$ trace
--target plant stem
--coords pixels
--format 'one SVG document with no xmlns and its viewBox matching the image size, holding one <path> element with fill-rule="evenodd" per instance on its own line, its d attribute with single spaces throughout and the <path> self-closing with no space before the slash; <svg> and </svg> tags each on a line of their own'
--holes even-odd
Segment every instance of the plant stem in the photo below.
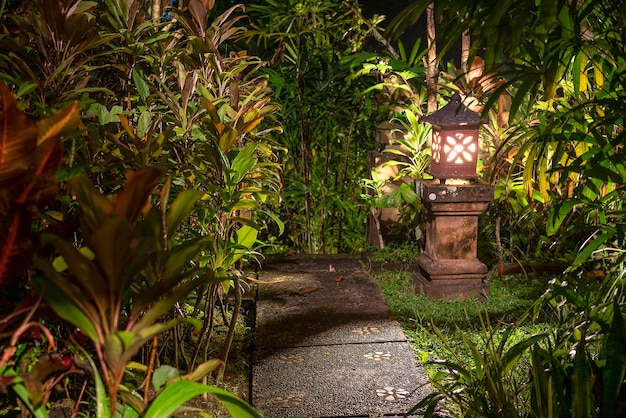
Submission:
<svg viewBox="0 0 626 418">
<path fill-rule="evenodd" d="M 233 280 L 233 283 L 235 295 L 235 302 L 229 328 L 222 350 L 220 358 L 223 362 L 223 365 L 218 369 L 218 373 L 216 377 L 216 383 L 219 384 L 223 379 L 226 365 L 229 353 L 234 337 L 242 302 L 242 296 L 241 285 L 239 277 L 235 276 Z"/>
<path fill-rule="evenodd" d="M 158 336 L 154 336 L 153 339 L 148 366 L 146 374 L 144 396 L 143 400 L 145 405 L 148 405 L 149 397 L 149 392 L 152 374 L 153 373 L 156 356 L 157 350 Z"/>
</svg>

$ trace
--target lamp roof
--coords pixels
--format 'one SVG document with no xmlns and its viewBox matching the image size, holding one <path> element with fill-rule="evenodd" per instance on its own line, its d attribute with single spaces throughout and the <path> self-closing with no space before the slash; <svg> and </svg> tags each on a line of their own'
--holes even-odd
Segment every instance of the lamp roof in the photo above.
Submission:
<svg viewBox="0 0 626 418">
<path fill-rule="evenodd" d="M 480 115 L 466 107 L 462 102 L 460 95 L 458 93 L 454 93 L 451 97 L 449 103 L 442 108 L 426 116 L 422 116 L 422 120 L 433 125 L 450 127 L 448 126 L 476 126 L 480 125 Z"/>
</svg>

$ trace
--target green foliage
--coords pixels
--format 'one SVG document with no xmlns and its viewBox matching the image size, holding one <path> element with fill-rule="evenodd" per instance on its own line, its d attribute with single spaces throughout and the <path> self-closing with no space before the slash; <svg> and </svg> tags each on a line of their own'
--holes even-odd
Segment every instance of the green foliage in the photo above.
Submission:
<svg viewBox="0 0 626 418">
<path fill-rule="evenodd" d="M 112 93 L 98 83 L 97 74 L 92 71 L 97 65 L 97 60 L 101 48 L 115 38 L 115 34 L 98 33 L 95 24 L 95 17 L 93 13 L 97 6 L 95 1 L 58 2 L 52 7 L 46 1 L 34 1 L 23 5 L 24 10 L 20 13 L 3 16 L 3 26 L 10 26 L 14 35 L 0 37 L 0 81 L 17 89 L 18 95 L 23 98 L 33 98 L 28 103 L 28 112 L 45 116 L 55 108 L 81 98 L 84 94 L 99 93 Z"/>
<path fill-rule="evenodd" d="M 466 3 L 450 0 L 435 3 L 439 57 L 446 56 L 464 33 L 471 39 L 468 68 L 443 74 L 464 95 L 476 100 L 487 123 L 482 136 L 484 166 L 480 169 L 485 178 L 499 189 L 499 198 L 489 211 L 490 224 L 498 224 L 493 233 L 497 242 L 497 256 L 500 260 L 544 257 L 564 258 L 575 267 L 599 265 L 617 271 L 623 262 L 622 199 L 624 179 L 622 151 L 624 139 L 623 74 L 624 61 L 622 28 L 625 20 L 624 8 L 616 2 L 585 1 L 581 2 L 543 1 L 505 1 L 495 7 L 489 2 Z M 418 21 L 425 14 L 429 1 L 414 1 L 388 25 L 390 39 L 395 40 L 410 25 Z M 511 33 L 510 27 L 520 28 Z"/>
<path fill-rule="evenodd" d="M 183 404 L 188 400 L 194 397 L 204 394 L 210 394 L 217 397 L 225 406 L 229 412 L 234 417 L 243 417 L 260 418 L 261 415 L 240 399 L 228 392 L 217 388 L 186 380 L 179 380 L 170 384 L 160 393 L 143 414 L 144 417 L 157 418 L 169 416 L 178 410 L 179 406 Z"/>
<path fill-rule="evenodd" d="M 442 400 L 455 406 L 456 411 L 465 417 L 494 417 L 498 416 L 517 417 L 528 409 L 528 394 L 523 391 L 528 368 L 523 363 L 522 359 L 530 347 L 545 339 L 545 334 L 525 336 L 519 341 L 514 341 L 516 325 L 503 328 L 498 324 L 492 326 L 487 315 L 479 315 L 481 325 L 480 342 L 474 342 L 469 335 L 457 329 L 466 349 L 470 354 L 469 358 L 460 357 L 451 346 L 446 345 L 446 349 L 451 353 L 453 360 L 436 361 L 439 371 L 431 380 L 435 390 L 432 395 L 428 396 L 417 405 L 416 409 L 428 406 L 425 416 L 432 416 L 436 405 Z M 435 327 L 434 332 L 441 341 L 446 341 L 440 330 Z"/>
<path fill-rule="evenodd" d="M 387 148 L 383 151 L 395 155 L 399 158 L 386 162 L 383 166 L 396 165 L 402 168 L 396 176 L 396 180 L 404 176 L 408 176 L 412 179 L 421 179 L 429 177 L 426 171 L 430 163 L 431 157 L 431 149 L 426 145 L 431 132 L 431 126 L 419 121 L 417 116 L 410 108 L 406 108 L 404 111 L 405 122 L 402 118 L 396 118 L 403 125 L 403 129 L 400 130 L 402 137 L 392 139 L 391 147 Z"/>
<path fill-rule="evenodd" d="M 483 237 L 497 241 L 493 249 L 499 261 L 565 260 L 576 274 L 569 284 L 552 286 L 538 306 L 552 306 L 546 315 L 558 319 L 548 337 L 522 348 L 532 371 L 530 379 L 499 386 L 492 382 L 505 382 L 497 366 L 507 350 L 495 350 L 491 343 L 500 325 L 482 329 L 483 343 L 478 345 L 467 340 L 463 344 L 473 355 L 446 364 L 448 371 L 437 381 L 443 384 L 432 400 L 446 398 L 459 405 L 459 416 L 609 416 L 620 408 L 623 365 L 621 354 L 611 348 L 623 335 L 623 297 L 614 285 L 623 275 L 623 209 L 624 77 L 623 30 L 625 18 L 624 8 L 615 2 L 505 1 L 495 7 L 489 2 L 460 2 L 451 0 L 435 3 L 439 55 L 444 56 L 465 32 L 472 40 L 469 63 L 480 53 L 487 74 L 496 74 L 489 86 L 493 93 L 485 98 L 483 116 L 489 122 L 482 135 L 485 163 L 480 171 L 496 188 L 496 199 L 489 211 Z M 388 26 L 393 39 L 422 16 L 430 2 L 414 1 Z M 464 93 L 470 90 L 474 67 L 447 77 Z M 600 268 L 592 277 L 607 277 L 599 287 L 583 271 Z M 519 389 L 524 391 L 523 402 L 511 410 L 506 405 L 515 405 Z M 493 379 L 484 370 L 487 363 L 499 378 Z M 510 393 L 505 403 L 496 401 L 501 393 Z M 605 378 L 611 395 L 605 398 Z M 458 346 L 448 346 L 450 352 Z"/>
<path fill-rule="evenodd" d="M 78 0 L 67 2 L 29 2 L 2 17 L 3 33 L 0 39 L 0 76 L 18 95 L 18 103 L 3 90 L 3 110 L 19 123 L 5 130 L 4 144 L 13 145 L 18 139 L 25 147 L 6 154 L 10 161 L 25 165 L 4 179 L 17 189 L 6 188 L 7 213 L 22 226 L 18 234 L 7 225 L 8 233 L 17 240 L 6 240 L 7 255 L 20 245 L 22 258 L 3 259 L 3 285 L 13 280 L 29 291 L 35 284 L 56 316 L 82 331 L 77 334 L 62 332 L 71 362 L 79 361 L 76 345 L 93 345 L 95 364 L 88 373 L 103 376 L 97 385 L 99 417 L 115 409 L 121 397 L 138 412 L 145 403 L 125 391 L 126 366 L 138 357 L 147 358 L 147 341 L 153 341 L 153 351 L 160 338 L 171 341 L 159 362 L 181 362 L 190 375 L 212 372 L 204 366 L 209 360 L 185 351 L 187 341 L 199 344 L 211 335 L 213 316 L 208 314 L 231 285 L 240 290 L 240 261 L 251 254 L 260 230 L 272 222 L 283 228 L 272 208 L 278 201 L 280 170 L 274 144 L 266 139 L 269 132 L 278 129 L 273 119 L 278 107 L 272 102 L 260 59 L 233 48 L 232 38 L 243 32 L 238 5 L 213 18 L 209 2 L 192 0 L 174 10 L 176 24 L 147 19 L 144 2 L 117 0 L 96 2 Z M 9 360 L 17 373 L 24 372 L 13 356 L 17 345 L 6 338 L 23 333 L 14 329 L 30 311 L 19 304 L 2 330 L 3 364 Z M 46 276 L 33 276 L 32 284 L 23 274 L 31 266 L 29 244 L 31 219 L 45 234 L 36 243 L 36 265 Z M 241 293 L 219 358 L 218 376 L 223 371 L 240 307 Z M 19 108 L 41 119 L 36 128 L 15 110 Z M 80 129 L 63 137 L 64 153 L 58 138 L 63 124 Z M 79 101 L 44 120 L 53 110 L 72 100 Z M 199 322 L 203 328 L 198 341 L 194 333 Z M 41 383 L 47 388 L 53 377 L 44 376 Z M 56 196 L 58 179 L 62 193 Z M 145 368 L 148 380 L 152 365 Z M 25 386 L 29 396 L 36 392 Z M 51 386 L 42 393 L 49 397 Z"/>
<path fill-rule="evenodd" d="M 362 242 L 355 243 L 355 227 L 362 237 L 365 213 L 361 206 L 354 203 L 358 201 L 358 180 L 367 169 L 367 151 L 373 147 L 375 121 L 379 118 L 375 104 L 369 98 L 361 96 L 362 81 L 350 77 L 352 69 L 348 58 L 362 52 L 371 31 L 353 12 L 348 2 L 335 0 L 305 1 L 280 0 L 256 2 L 246 9 L 251 17 L 251 27 L 245 38 L 247 44 L 270 62 L 269 68 L 265 70 L 269 76 L 269 83 L 281 104 L 281 121 L 284 133 L 275 139 L 289 152 L 281 155 L 284 188 L 281 216 L 285 221 L 288 237 L 284 242 L 295 249 L 310 252 L 338 252 L 362 248 Z"/>
<path fill-rule="evenodd" d="M 624 380 L 625 366 L 623 349 L 617 347 L 626 341 L 626 327 L 624 323 L 624 308 L 623 281 L 608 277 L 601 281 L 595 279 L 583 279 L 574 284 L 555 280 L 550 289 L 540 301 L 538 307 L 546 307 L 559 322 L 551 338 L 551 344 L 533 348 L 532 408 L 542 417 L 566 416 L 577 417 L 607 417 L 624 412 L 624 397 L 622 389 Z"/>
<path fill-rule="evenodd" d="M 188 268 L 190 262 L 203 246 L 202 241 L 185 242 L 177 246 L 165 230 L 171 227 L 165 222 L 188 216 L 191 205 L 175 204 L 171 212 L 167 212 L 167 202 L 161 202 L 161 207 L 144 208 L 161 174 L 159 169 L 146 169 L 128 177 L 126 184 L 113 202 L 101 196 L 84 177 L 77 178 L 71 184 L 81 208 L 80 231 L 85 244 L 92 252 L 88 258 L 69 243 L 54 235 L 44 235 L 43 245 L 53 245 L 63 259 L 68 268 L 58 272 L 49 260 L 39 255 L 35 255 L 35 265 L 46 275 L 36 280 L 36 286 L 50 306 L 59 316 L 84 332 L 94 345 L 112 404 L 111 410 L 115 409 L 117 395 L 127 364 L 148 341 L 176 325 L 177 321 L 163 321 L 162 317 L 170 312 L 175 305 L 208 279 Z M 197 201 L 201 196 L 196 192 L 193 201 Z M 142 210 L 146 211 L 143 220 L 139 218 Z M 178 200 L 189 199 L 182 193 Z M 153 260 L 150 254 L 159 254 Z"/>
<path fill-rule="evenodd" d="M 485 301 L 429 301 L 422 296 L 409 294 L 411 283 L 410 274 L 388 273 L 376 276 L 393 313 L 403 324 L 416 352 L 431 377 L 435 391 L 414 409 L 427 408 L 425 416 L 431 416 L 442 407 L 455 416 L 489 417 L 504 414 L 508 416 L 569 417 L 604 417 L 622 413 L 624 406 L 623 384 L 625 371 L 622 345 L 625 338 L 623 280 L 609 277 L 604 279 L 576 277 L 569 283 L 533 277 L 530 283 L 520 277 L 492 278 L 490 282 L 490 298 Z"/>
<path fill-rule="evenodd" d="M 374 263 L 402 263 L 409 264 L 414 263 L 421 250 L 418 243 L 415 242 L 409 243 L 400 244 L 392 243 L 379 250 L 375 251 L 369 258 L 368 261 Z"/>
</svg>

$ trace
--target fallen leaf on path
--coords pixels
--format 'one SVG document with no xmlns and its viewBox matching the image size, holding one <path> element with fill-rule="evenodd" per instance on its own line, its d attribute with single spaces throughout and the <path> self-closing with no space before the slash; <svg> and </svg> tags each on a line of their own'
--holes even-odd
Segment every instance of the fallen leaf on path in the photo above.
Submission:
<svg viewBox="0 0 626 418">
<path fill-rule="evenodd" d="M 286 281 L 283 279 L 261 280 L 255 279 L 247 275 L 246 280 L 252 282 L 252 283 L 265 284 L 273 284 L 280 283 Z"/>
<path fill-rule="evenodd" d="M 344 275 L 342 275 L 338 277 L 335 280 L 335 281 L 337 284 L 341 283 L 344 279 Z"/>
<path fill-rule="evenodd" d="M 323 288 L 324 288 L 324 286 L 320 286 L 312 287 L 314 286 L 310 286 L 306 287 L 302 287 L 298 290 L 298 294 L 303 295 L 311 293 Z"/>
</svg>

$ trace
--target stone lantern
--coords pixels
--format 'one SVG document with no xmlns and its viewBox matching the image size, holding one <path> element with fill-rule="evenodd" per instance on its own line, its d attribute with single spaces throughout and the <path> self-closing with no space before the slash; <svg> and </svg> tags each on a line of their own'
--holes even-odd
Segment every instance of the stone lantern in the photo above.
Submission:
<svg viewBox="0 0 626 418">
<path fill-rule="evenodd" d="M 431 149 L 432 159 L 428 173 L 445 183 L 445 179 L 477 179 L 476 167 L 478 150 L 478 138 L 480 122 L 480 118 L 478 114 L 472 111 L 462 104 L 460 96 L 455 93 L 451 98 L 449 103 L 441 109 L 423 118 L 424 121 L 433 125 L 433 136 Z"/>
<path fill-rule="evenodd" d="M 486 280 L 487 267 L 477 257 L 478 217 L 487 207 L 493 199 L 494 191 L 492 186 L 470 181 L 477 178 L 476 169 L 480 116 L 463 105 L 458 94 L 454 94 L 449 103 L 441 109 L 423 118 L 424 121 L 433 124 L 432 161 L 428 171 L 435 180 L 420 180 L 417 184 L 417 191 L 427 212 L 426 243 L 424 251 L 417 258 L 418 271 L 414 274 L 413 288 L 415 292 L 424 294 L 432 299 L 464 299 L 471 296 L 486 296 L 488 292 Z"/>
</svg>

